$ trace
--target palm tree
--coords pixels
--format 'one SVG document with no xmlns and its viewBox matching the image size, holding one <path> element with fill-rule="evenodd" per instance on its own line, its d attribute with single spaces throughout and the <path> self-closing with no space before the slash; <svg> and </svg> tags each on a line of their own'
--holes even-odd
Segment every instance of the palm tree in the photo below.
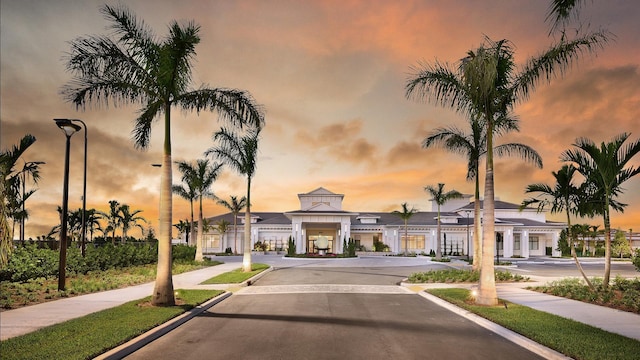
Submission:
<svg viewBox="0 0 640 360">
<path fill-rule="evenodd" d="M 190 228 L 191 230 L 191 224 L 188 219 L 184 220 L 179 220 L 178 224 L 174 224 L 174 228 L 175 226 L 177 230 L 178 228 L 179 233 L 183 233 L 185 234 L 187 239 L 187 243 L 188 243 Z"/>
<path fill-rule="evenodd" d="M 562 41 L 553 46 L 538 57 L 528 60 L 520 72 L 516 72 L 513 47 L 509 41 L 503 40 L 495 42 L 487 38 L 484 43 L 475 51 L 468 51 L 468 56 L 461 60 L 456 73 L 447 64 L 423 65 L 417 68 L 406 84 L 406 96 L 427 100 L 470 116 L 477 114 L 482 116 L 485 129 L 487 149 L 483 214 L 482 261 L 477 304 L 493 306 L 497 304 L 497 297 L 493 259 L 495 246 L 494 164 L 493 160 L 494 152 L 493 137 L 495 129 L 500 129 L 499 121 L 506 118 L 516 104 L 525 101 L 541 80 L 548 82 L 557 75 L 565 73 L 583 52 L 590 51 L 608 41 L 608 33 L 602 31 L 567 41 Z"/>
<path fill-rule="evenodd" d="M 432 146 L 439 145 L 451 152 L 465 155 L 467 159 L 467 181 L 475 181 L 474 206 L 474 252 L 472 270 L 478 270 L 481 262 L 482 253 L 481 242 L 481 213 L 479 175 L 480 158 L 486 155 L 486 136 L 484 132 L 486 128 L 476 116 L 471 116 L 468 121 L 472 132 L 468 133 L 454 126 L 436 128 L 423 140 L 422 147 L 426 149 Z M 525 160 L 530 162 L 542 169 L 542 159 L 534 149 L 526 145 L 516 143 L 501 144 L 494 148 L 495 155 L 501 156 L 506 155 L 518 155 Z M 501 128 L 496 130 L 500 133 L 519 130 L 516 119 L 509 118 L 499 122 Z"/>
<path fill-rule="evenodd" d="M 177 195 L 188 201 L 190 206 L 190 234 L 187 234 L 187 244 L 189 245 L 195 240 L 195 234 L 194 203 L 197 197 L 197 193 L 195 187 L 194 169 L 190 163 L 178 161 L 177 163 L 179 171 L 183 174 L 181 180 L 185 185 L 172 185 L 172 192 Z"/>
<path fill-rule="evenodd" d="M 143 211 L 141 210 L 137 210 L 131 211 L 130 206 L 126 204 L 122 204 L 119 208 L 120 224 L 122 228 L 122 243 L 126 242 L 128 232 L 131 227 L 138 227 L 142 231 L 144 230 L 143 225 L 138 223 L 140 222 L 147 223 L 147 220 L 143 217 L 137 215 Z"/>
<path fill-rule="evenodd" d="M 529 194 L 534 193 L 539 193 L 536 197 L 525 199 L 522 203 L 520 208 L 521 210 L 530 205 L 537 204 L 538 213 L 542 211 L 547 207 L 551 206 L 550 213 L 556 213 L 565 212 L 567 221 L 567 240 L 569 244 L 572 256 L 580 273 L 591 290 L 595 292 L 595 288 L 585 273 L 577 257 L 574 245 L 571 221 L 570 214 L 577 214 L 580 204 L 583 200 L 582 194 L 582 190 L 573 184 L 574 176 L 577 170 L 572 164 L 568 165 L 563 165 L 558 172 L 552 172 L 556 182 L 553 188 L 547 184 L 539 183 L 531 184 L 526 187 L 525 193 Z"/>
<path fill-rule="evenodd" d="M 119 209 L 120 203 L 116 200 L 109 200 L 109 213 L 101 212 L 100 214 L 103 218 L 107 220 L 107 226 L 105 227 L 105 231 L 111 231 L 111 235 L 112 244 L 115 245 L 115 236 L 116 230 L 120 227 L 121 219 L 119 213 Z"/>
<path fill-rule="evenodd" d="M 93 235 L 96 230 L 101 231 L 102 229 L 99 220 L 103 219 L 102 218 L 101 213 L 95 209 L 88 209 L 85 216 L 86 222 L 86 226 L 89 231 L 90 235 L 90 241 L 93 241 Z"/>
<path fill-rule="evenodd" d="M 150 28 L 137 18 L 124 6 L 113 7 L 105 4 L 100 10 L 111 23 L 112 36 L 89 36 L 77 38 L 71 42 L 71 49 L 66 68 L 75 75 L 73 80 L 62 89 L 63 96 L 80 108 L 85 108 L 87 104 L 107 105 L 111 102 L 115 106 L 134 104 L 144 104 L 136 120 L 133 132 L 136 148 L 148 149 L 152 125 L 156 119 L 163 116 L 164 138 L 161 184 L 157 275 L 152 300 L 153 305 L 175 305 L 172 277 L 171 235 L 172 219 L 172 206 L 171 111 L 174 107 L 189 111 L 217 111 L 220 118 L 236 126 L 250 125 L 261 126 L 265 120 L 262 112 L 249 94 L 242 90 L 200 87 L 196 89 L 191 88 L 192 74 L 192 62 L 196 56 L 195 47 L 200 41 L 199 32 L 201 27 L 192 21 L 182 24 L 172 20 L 166 37 L 158 39 Z"/>
<path fill-rule="evenodd" d="M 222 220 L 217 221 L 214 227 L 221 235 L 221 242 L 225 243 L 224 242 L 224 236 L 226 232 L 227 232 L 229 228 L 230 222 L 224 219 L 220 219 Z"/>
<path fill-rule="evenodd" d="M 237 219 L 238 215 L 247 204 L 247 200 L 244 196 L 238 200 L 237 196 L 230 196 L 230 201 L 227 201 L 220 198 L 217 202 L 218 204 L 223 206 L 229 210 L 233 215 L 234 237 L 234 254 L 237 254 Z"/>
<path fill-rule="evenodd" d="M 224 163 L 228 165 L 239 173 L 247 177 L 247 189 L 245 213 L 243 257 L 243 272 L 251 272 L 251 215 L 250 211 L 251 205 L 250 197 L 251 193 L 251 181 L 255 174 L 257 163 L 257 156 L 260 130 L 260 126 L 249 129 L 241 136 L 225 128 L 215 133 L 213 138 L 214 142 L 218 142 L 218 146 L 211 148 L 205 152 L 208 155 L 214 155 Z"/>
<path fill-rule="evenodd" d="M 22 137 L 18 145 L 14 145 L 11 149 L 0 151 L 0 267 L 6 265 L 8 261 L 9 255 L 13 247 L 12 241 L 13 237 L 9 224 L 10 211 L 12 204 L 16 202 L 17 198 L 19 183 L 19 179 L 15 167 L 22 154 L 37 140 L 34 136 L 28 134 Z"/>
<path fill-rule="evenodd" d="M 203 197 L 211 198 L 214 196 L 212 191 L 210 189 L 213 183 L 218 178 L 222 165 L 217 163 L 210 164 L 208 159 L 198 159 L 194 168 L 193 177 L 194 188 L 199 202 L 199 220 L 198 224 L 195 261 L 203 261 L 203 241 L 204 231 L 203 206 Z"/>
<path fill-rule="evenodd" d="M 391 213 L 398 216 L 404 221 L 405 239 L 404 255 L 408 255 L 408 221 L 414 214 L 419 211 L 413 207 L 409 209 L 407 203 L 401 203 L 402 211 L 395 210 Z"/>
<path fill-rule="evenodd" d="M 431 201 L 435 201 L 437 205 L 437 230 L 436 253 L 436 260 L 442 260 L 441 239 L 441 224 L 440 213 L 441 205 L 443 205 L 449 200 L 464 197 L 461 193 L 455 190 L 451 190 L 447 192 L 444 192 L 444 188 L 445 184 L 439 183 L 437 187 L 429 185 L 424 188 L 432 197 Z"/>
<path fill-rule="evenodd" d="M 623 192 L 622 184 L 640 172 L 640 167 L 630 166 L 626 167 L 633 157 L 640 152 L 640 139 L 625 145 L 625 141 L 629 138 L 630 134 L 622 133 L 608 143 L 602 142 L 599 148 L 591 139 L 579 137 L 573 145 L 576 148 L 564 151 L 561 156 L 562 160 L 575 163 L 579 172 L 585 177 L 587 186 L 590 190 L 588 194 L 590 205 L 583 209 L 583 213 L 591 216 L 598 214 L 603 216 L 605 237 L 605 271 L 603 281 L 605 288 L 609 285 L 611 266 L 611 239 L 610 210 L 622 211 L 626 204 L 616 203 L 615 198 Z"/>
</svg>

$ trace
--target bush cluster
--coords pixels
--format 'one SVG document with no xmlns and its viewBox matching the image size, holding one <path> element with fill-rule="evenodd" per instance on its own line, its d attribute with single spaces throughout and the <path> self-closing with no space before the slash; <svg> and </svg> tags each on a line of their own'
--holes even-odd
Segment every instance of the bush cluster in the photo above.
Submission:
<svg viewBox="0 0 640 360">
<path fill-rule="evenodd" d="M 70 247 L 67 252 L 67 275 L 85 274 L 95 271 L 149 264 L 157 262 L 157 245 L 141 244 L 105 244 L 99 247 L 87 246 L 85 258 L 81 256 L 80 248 Z M 31 279 L 58 277 L 59 263 L 59 250 L 41 249 L 32 244 L 22 247 L 18 247 L 12 254 L 6 267 L 0 270 L 0 281 L 24 282 Z M 174 245 L 172 255 L 174 262 L 186 262 L 193 261 L 195 257 L 195 247 L 184 245 Z"/>
<path fill-rule="evenodd" d="M 595 278 L 591 280 L 596 289 L 595 293 L 578 278 L 571 278 L 555 281 L 546 286 L 538 287 L 535 290 L 561 297 L 617 308 L 621 308 L 630 312 L 640 313 L 640 279 L 627 279 L 617 276 L 607 289 L 603 285 L 602 278 Z"/>
<path fill-rule="evenodd" d="M 637 271 L 640 271 L 640 249 L 635 249 L 635 253 L 632 259 L 632 261 Z"/>
<path fill-rule="evenodd" d="M 447 269 L 445 270 L 433 270 L 425 272 L 415 273 L 411 274 L 408 279 L 408 282 L 413 283 L 444 283 L 467 282 L 475 282 L 479 281 L 480 272 L 461 269 Z M 530 279 L 517 274 L 513 274 L 507 271 L 495 271 L 495 277 L 496 281 L 503 282 L 514 282 L 527 281 Z"/>
</svg>

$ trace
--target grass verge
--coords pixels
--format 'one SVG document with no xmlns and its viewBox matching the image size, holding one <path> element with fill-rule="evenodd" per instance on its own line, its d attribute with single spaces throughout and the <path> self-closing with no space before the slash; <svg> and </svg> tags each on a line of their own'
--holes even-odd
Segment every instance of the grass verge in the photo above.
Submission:
<svg viewBox="0 0 640 360">
<path fill-rule="evenodd" d="M 469 302 L 470 295 L 468 289 L 429 289 L 428 292 L 458 306 L 476 314 L 572 358 L 581 360 L 628 359 L 636 359 L 640 351 L 640 341 L 615 334 L 569 319 L 508 302 L 508 310 L 502 305 L 495 307 L 487 307 L 474 305 Z"/>
<path fill-rule="evenodd" d="M 202 284 L 232 284 L 244 282 L 259 273 L 269 268 L 269 265 L 258 263 L 253 263 L 251 272 L 243 272 L 241 268 L 228 272 L 221 274 L 202 282 Z"/>
<path fill-rule="evenodd" d="M 150 297 L 134 301 L 109 309 L 41 329 L 32 333 L 2 341 L 0 349 L 0 356 L 3 360 L 54 359 L 83 359 L 92 358 L 113 348 L 169 320 L 222 293 L 224 291 L 210 290 L 178 290 L 176 298 L 178 305 L 170 307 L 156 307 L 148 305 Z"/>
</svg>

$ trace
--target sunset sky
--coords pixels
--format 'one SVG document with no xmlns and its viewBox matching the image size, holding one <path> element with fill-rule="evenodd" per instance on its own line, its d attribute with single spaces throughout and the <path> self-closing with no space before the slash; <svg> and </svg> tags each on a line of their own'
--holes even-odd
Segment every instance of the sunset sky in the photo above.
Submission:
<svg viewBox="0 0 640 360">
<path fill-rule="evenodd" d="M 421 62 L 455 62 L 480 45 L 485 35 L 495 40 L 508 39 L 516 46 L 516 60 L 521 64 L 549 47 L 554 42 L 545 19 L 549 1 L 460 0 L 388 1 L 289 1 L 135 0 L 124 2 L 162 38 L 171 20 L 193 20 L 201 26 L 192 86 L 226 87 L 248 90 L 266 110 L 266 126 L 261 140 L 257 174 L 252 185 L 253 211 L 287 211 L 299 209 L 297 195 L 321 187 L 345 195 L 343 207 L 351 211 L 392 211 L 405 201 L 421 210 L 431 210 L 424 186 L 445 182 L 446 188 L 473 194 L 473 183 L 465 181 L 466 159 L 438 149 L 423 150 L 419 144 L 436 127 L 451 125 L 467 128 L 465 118 L 449 109 L 405 99 L 404 86 L 413 66 Z M 108 23 L 98 11 L 105 1 L 81 0 L 2 0 L 0 11 L 1 149 L 8 149 L 29 132 L 38 139 L 24 156 L 24 161 L 44 161 L 38 191 L 26 202 L 31 214 L 26 227 L 27 238 L 47 234 L 58 221 L 56 207 L 61 205 L 65 138 L 52 118 L 80 118 L 88 125 L 88 174 L 87 207 L 107 211 L 109 199 L 138 208 L 157 230 L 160 170 L 150 165 L 161 162 L 162 128 L 158 122 L 153 129 L 151 147 L 146 151 L 135 150 L 131 136 L 137 107 L 76 109 L 59 95 L 60 87 L 71 79 L 63 60 L 72 39 L 84 35 L 106 35 Z M 497 143 L 516 141 L 532 146 L 543 156 L 544 168 L 539 170 L 516 159 L 496 160 L 496 195 L 502 200 L 521 203 L 526 185 L 535 182 L 553 183 L 551 172 L 560 169 L 559 155 L 579 137 L 588 137 L 599 143 L 627 131 L 633 140 L 640 138 L 640 2 L 624 0 L 586 2 L 580 18 L 592 28 L 607 27 L 617 38 L 594 56 L 584 55 L 565 77 L 538 87 L 529 100 L 515 107 L 522 132 L 498 139 Z M 194 161 L 213 145 L 211 134 L 220 128 L 217 114 L 172 112 L 173 159 Z M 613 213 L 612 228 L 640 230 L 640 175 L 626 183 L 624 196 L 618 200 L 630 204 L 623 214 Z M 69 209 L 81 208 L 83 133 L 72 136 Z M 245 195 L 246 181 L 227 169 L 212 188 L 218 196 Z M 188 202 L 174 195 L 174 222 L 188 217 Z M 210 200 L 205 201 L 205 217 L 227 212 Z M 174 167 L 174 184 L 181 178 Z M 581 222 L 602 223 L 598 218 Z M 632 163 L 640 165 L 640 155 Z"/>
</svg>

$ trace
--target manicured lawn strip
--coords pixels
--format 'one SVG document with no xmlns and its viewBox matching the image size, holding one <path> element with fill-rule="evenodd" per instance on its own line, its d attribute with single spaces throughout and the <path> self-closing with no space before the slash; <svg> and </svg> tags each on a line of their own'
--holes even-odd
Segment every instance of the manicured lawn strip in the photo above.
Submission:
<svg viewBox="0 0 640 360">
<path fill-rule="evenodd" d="M 156 326 L 169 320 L 222 293 L 224 291 L 212 290 L 178 290 L 176 298 L 180 305 L 169 307 L 155 307 L 143 304 L 151 297 L 130 302 L 117 307 L 105 310 L 82 317 L 47 327 L 32 333 L 2 341 L 0 348 L 0 356 L 3 360 L 20 359 L 83 359 L 92 358 L 133 338 Z"/>
<path fill-rule="evenodd" d="M 469 289 L 429 289 L 428 292 L 445 300 L 535 341 L 575 359 L 582 360 L 611 359 L 637 359 L 640 352 L 640 341 L 632 339 L 571 320 L 516 304 L 507 302 L 508 310 L 501 304 L 496 307 L 486 307 L 473 305 L 466 302 L 469 297 Z"/>
<path fill-rule="evenodd" d="M 221 274 L 202 282 L 202 284 L 231 284 L 240 283 L 247 280 L 252 277 L 261 272 L 269 268 L 269 265 L 258 263 L 253 263 L 251 272 L 242 272 L 241 268 L 228 272 Z"/>
</svg>

